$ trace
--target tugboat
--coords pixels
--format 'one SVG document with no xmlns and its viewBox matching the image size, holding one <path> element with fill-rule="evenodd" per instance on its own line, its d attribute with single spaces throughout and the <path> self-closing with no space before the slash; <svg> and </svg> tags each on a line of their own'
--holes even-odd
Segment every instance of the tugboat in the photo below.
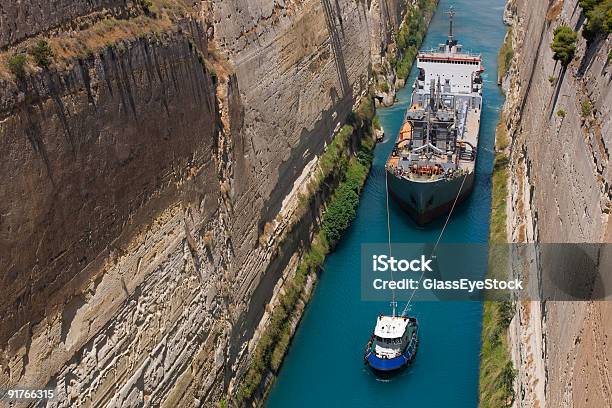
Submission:
<svg viewBox="0 0 612 408">
<path fill-rule="evenodd" d="M 416 355 L 418 344 L 418 322 L 416 318 L 405 316 L 396 316 L 394 312 L 392 316 L 382 315 L 378 316 L 377 322 L 373 333 L 365 349 L 364 357 L 364 361 L 377 375 L 384 376 L 392 375 L 409 365 L 414 359 Z"/>
<path fill-rule="evenodd" d="M 473 187 L 475 172 L 481 113 L 483 105 L 482 93 L 483 83 L 481 75 L 484 70 L 481 55 L 465 52 L 453 35 L 453 17 L 455 13 L 452 8 L 448 13 L 450 17 L 449 39 L 435 50 L 418 53 L 417 60 L 418 76 L 414 83 L 411 104 L 406 113 L 400 134 L 386 165 L 390 192 L 403 208 L 410 214 L 417 224 L 421 226 L 450 211 L 454 206 L 468 197 Z"/>
</svg>

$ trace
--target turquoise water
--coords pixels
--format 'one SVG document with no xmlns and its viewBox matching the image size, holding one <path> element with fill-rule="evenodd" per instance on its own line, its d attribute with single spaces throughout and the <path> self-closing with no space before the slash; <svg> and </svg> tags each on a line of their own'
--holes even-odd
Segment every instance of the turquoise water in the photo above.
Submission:
<svg viewBox="0 0 612 408">
<path fill-rule="evenodd" d="M 364 190 L 357 218 L 333 254 L 328 257 L 320 280 L 267 402 L 267 408 L 344 406 L 355 407 L 476 407 L 478 399 L 478 380 L 481 315 L 481 302 L 424 302 L 412 304 L 410 314 L 418 317 L 420 324 L 420 349 L 414 364 L 390 380 L 379 380 L 363 365 L 363 349 L 372 331 L 378 314 L 390 312 L 388 303 L 364 302 L 360 300 L 360 252 L 362 243 L 387 242 L 384 164 L 392 148 L 410 97 L 410 89 L 406 88 L 398 94 L 399 103 L 378 113 L 387 135 L 386 140 L 377 147 L 372 171 Z M 443 13 L 452 3 L 457 10 L 455 34 L 465 48 L 483 54 L 486 69 L 484 94 L 485 104 L 482 119 L 477 174 L 474 192 L 466 202 L 456 209 L 441 242 L 466 243 L 483 243 L 487 241 L 490 206 L 491 173 L 493 161 L 494 132 L 503 98 L 496 84 L 497 54 L 505 33 L 502 18 L 504 0 L 441 0 L 424 43 L 424 49 L 445 41 L 448 28 L 447 16 Z M 424 229 L 418 229 L 401 209 L 392 201 L 390 211 L 393 242 L 435 242 L 442 227 L 443 219 Z M 415 79 L 413 71 L 409 84 Z"/>
</svg>

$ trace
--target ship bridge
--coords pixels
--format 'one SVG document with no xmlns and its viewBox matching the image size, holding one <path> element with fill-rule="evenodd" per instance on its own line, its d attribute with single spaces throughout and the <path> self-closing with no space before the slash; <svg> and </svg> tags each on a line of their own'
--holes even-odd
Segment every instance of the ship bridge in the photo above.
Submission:
<svg viewBox="0 0 612 408">
<path fill-rule="evenodd" d="M 432 93 L 431 84 L 440 84 L 443 96 L 454 95 L 471 95 L 475 99 L 469 101 L 471 106 L 479 108 L 482 88 L 482 80 L 480 76 L 484 69 L 482 63 L 481 55 L 462 51 L 464 47 L 455 40 L 453 33 L 453 20 L 454 12 L 451 8 L 448 14 L 450 18 L 450 28 L 448 38 L 445 44 L 440 44 L 438 49 L 420 52 L 417 56 L 417 66 L 419 73 L 414 86 L 416 94 L 428 94 Z M 422 103 L 424 98 L 415 102 Z"/>
<path fill-rule="evenodd" d="M 444 93 L 455 94 L 459 93 L 464 94 L 469 94 L 475 91 L 475 85 L 479 78 L 482 68 L 480 57 L 474 57 L 468 54 L 442 53 L 424 53 L 417 56 L 417 66 L 421 73 L 422 80 L 419 81 L 419 90 L 426 94 L 430 93 L 429 84 L 433 81 L 441 81 Z"/>
</svg>

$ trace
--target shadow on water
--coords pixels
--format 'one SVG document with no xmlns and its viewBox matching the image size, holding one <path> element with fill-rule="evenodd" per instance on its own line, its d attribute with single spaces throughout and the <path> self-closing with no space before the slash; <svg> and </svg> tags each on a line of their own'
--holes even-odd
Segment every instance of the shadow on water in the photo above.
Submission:
<svg viewBox="0 0 612 408">
<path fill-rule="evenodd" d="M 385 243 L 387 239 L 387 216 L 385 204 L 385 178 L 384 165 L 401 126 L 403 115 L 410 99 L 409 87 L 398 94 L 399 102 L 391 108 L 379 110 L 379 116 L 387 135 L 385 141 L 377 146 L 372 170 L 363 192 L 357 217 L 334 252 L 326 259 L 325 268 L 267 402 L 267 408 L 328 406 L 373 407 L 476 407 L 478 399 L 478 378 L 481 319 L 482 308 L 480 302 L 420 302 L 412 304 L 409 313 L 420 320 L 420 348 L 414 363 L 396 376 L 385 380 L 377 379 L 363 364 L 363 349 L 371 333 L 378 313 L 389 313 L 389 304 L 384 302 L 366 302 L 361 300 L 360 273 L 361 245 L 369 243 Z M 452 3 L 457 11 L 455 33 L 466 49 L 482 53 L 485 65 L 484 90 L 485 107 L 482 116 L 476 181 L 471 197 L 455 209 L 441 242 L 482 243 L 487 241 L 490 209 L 491 172 L 493 167 L 494 133 L 503 99 L 495 80 L 497 53 L 506 32 L 502 20 L 504 0 L 440 0 L 440 10 L 445 10 Z M 443 218 L 419 229 L 394 201 L 390 200 L 391 239 L 398 243 L 435 243 L 444 222 Z M 430 48 L 446 40 L 448 25 L 445 13 L 437 12 L 427 35 L 424 48 Z M 333 44 L 339 37 L 329 0 L 323 0 Z M 343 60 L 340 47 L 333 45 L 341 81 Z M 415 75 L 414 69 L 407 83 L 413 83 Z"/>
</svg>

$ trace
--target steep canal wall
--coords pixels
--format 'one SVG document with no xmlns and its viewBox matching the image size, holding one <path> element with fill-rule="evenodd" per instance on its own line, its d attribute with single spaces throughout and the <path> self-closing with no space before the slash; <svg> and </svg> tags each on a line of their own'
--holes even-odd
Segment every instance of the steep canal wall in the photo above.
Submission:
<svg viewBox="0 0 612 408">
<path fill-rule="evenodd" d="M 305 228 L 312 233 L 307 239 L 302 252 L 296 255 L 288 265 L 280 281 L 250 344 L 250 361 L 243 374 L 237 378 L 236 385 L 230 384 L 228 399 L 232 405 L 262 405 L 278 374 L 291 341 L 320 274 L 326 257 L 334 248 L 355 217 L 361 191 L 370 171 L 375 143 L 374 117 L 375 113 L 372 94 L 368 93 L 354 112 L 347 125 L 343 126 L 320 158 L 316 170 L 312 172 L 300 194 L 298 208 L 299 217 L 294 217 L 296 224 L 289 227 L 290 232 L 280 239 L 290 242 L 295 239 L 293 231 Z"/>
<path fill-rule="evenodd" d="M 389 46 L 372 67 L 375 84 L 376 105 L 389 107 L 395 103 L 397 91 L 404 87 L 417 53 L 420 48 L 437 6 L 439 0 L 416 0 L 408 4 L 397 32 Z"/>
<path fill-rule="evenodd" d="M 570 1 L 535 1 L 513 0 L 507 4 L 506 20 L 511 24 L 512 53 L 508 74 L 503 83 L 507 91 L 502 128 L 510 138 L 508 171 L 507 236 L 514 242 L 612 242 L 612 228 L 609 218 L 612 197 L 609 152 L 612 141 L 612 123 L 610 116 L 612 97 L 611 36 L 605 28 L 593 29 L 594 14 L 587 15 L 583 7 L 588 2 Z M 558 302 L 520 301 L 516 306 L 516 312 L 509 329 L 509 342 L 516 372 L 514 407 L 578 407 L 609 406 L 612 396 L 610 377 L 612 322 L 612 304 L 608 302 Z M 552 45 L 556 30 L 561 25 L 576 33 L 575 52 L 564 62 L 554 60 Z M 612 261 L 609 252 L 603 250 L 598 259 L 599 271 L 605 286 L 610 287 Z M 555 267 L 553 262 L 537 264 L 538 273 L 542 274 Z"/>
<path fill-rule="evenodd" d="M 317 160 L 369 91 L 372 65 L 380 61 L 400 24 L 405 4 L 399 0 L 341 1 L 144 0 L 129 2 L 63 2 L 66 17 L 31 0 L 3 9 L 28 24 L 2 25 L 0 36 L 0 190 L 0 266 L 4 296 L 0 304 L 0 385 L 56 388 L 55 406 L 150 405 L 159 406 L 210 406 L 223 399 L 250 364 L 260 321 L 265 321 L 271 300 L 278 298 L 281 285 L 310 241 L 321 202 L 313 201 L 313 212 L 301 210 L 305 188 L 323 164 Z"/>
</svg>

